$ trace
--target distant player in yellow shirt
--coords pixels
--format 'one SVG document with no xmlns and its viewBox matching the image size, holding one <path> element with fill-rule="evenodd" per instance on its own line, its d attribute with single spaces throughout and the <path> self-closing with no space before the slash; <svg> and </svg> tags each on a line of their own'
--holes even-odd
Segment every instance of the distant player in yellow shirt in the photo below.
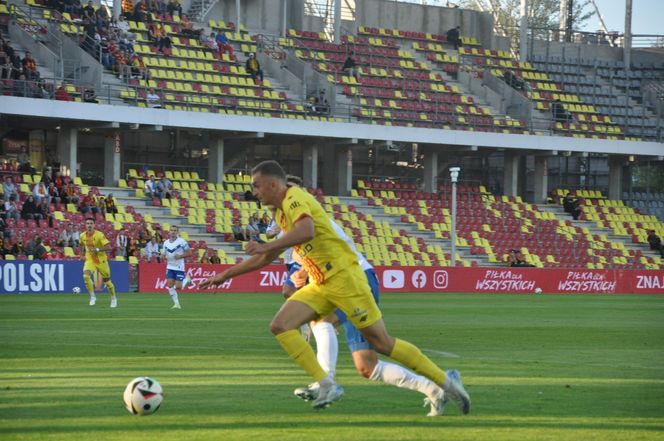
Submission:
<svg viewBox="0 0 664 441">
<path fill-rule="evenodd" d="M 83 276 L 85 285 L 90 295 L 90 306 L 96 305 L 96 298 L 92 276 L 94 271 L 98 271 L 111 296 L 111 308 L 117 308 L 117 298 L 114 285 L 111 279 L 109 266 L 107 257 L 107 253 L 111 251 L 112 247 L 109 241 L 102 232 L 95 229 L 95 222 L 92 218 L 86 219 L 86 230 L 80 236 L 80 243 L 85 251 L 85 261 L 83 271 Z"/>
<path fill-rule="evenodd" d="M 448 371 L 447 375 L 415 346 L 403 340 L 392 337 L 388 332 L 372 295 L 371 289 L 351 247 L 335 233 L 325 211 L 313 196 L 300 188 L 287 186 L 285 172 L 276 161 L 264 161 L 252 169 L 253 192 L 263 205 L 274 207 L 276 220 L 284 234 L 281 238 L 265 244 L 250 242 L 247 246 L 247 251 L 252 257 L 201 283 L 202 288 L 217 285 L 236 276 L 259 269 L 271 263 L 286 248 L 293 247 L 303 260 L 303 267 L 309 275 L 311 283 L 296 292 L 284 303 L 271 322 L 270 329 L 286 352 L 320 385 L 319 394 L 313 404 L 314 409 L 323 409 L 343 396 L 343 388 L 335 382 L 318 363 L 315 353 L 298 331 L 301 325 L 328 315 L 337 309 L 341 309 L 377 352 L 388 356 L 441 386 L 447 395 L 454 400 L 464 414 L 469 413 L 471 404 L 469 396 L 463 387 L 460 376 L 456 370 Z"/>
</svg>

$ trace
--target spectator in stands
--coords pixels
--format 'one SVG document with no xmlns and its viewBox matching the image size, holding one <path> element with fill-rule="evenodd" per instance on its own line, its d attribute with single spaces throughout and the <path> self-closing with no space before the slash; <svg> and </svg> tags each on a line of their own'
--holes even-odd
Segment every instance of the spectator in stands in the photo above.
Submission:
<svg viewBox="0 0 664 441">
<path fill-rule="evenodd" d="M 26 255 L 26 252 L 23 241 L 20 237 L 12 247 L 11 252 L 15 257 L 24 256 Z"/>
<path fill-rule="evenodd" d="M 54 174 L 53 181 L 54 184 L 58 191 L 59 195 L 62 195 L 65 187 L 65 183 L 62 174 L 59 170 L 56 170 Z"/>
<path fill-rule="evenodd" d="M 567 123 L 571 120 L 571 116 L 569 112 L 565 108 L 560 99 L 556 99 L 551 106 L 552 114 L 554 121 L 563 123 Z"/>
<path fill-rule="evenodd" d="M 503 77 L 506 84 L 516 90 L 521 90 L 521 91 L 525 90 L 525 84 L 523 80 L 517 76 L 510 70 L 505 70 L 503 73 Z"/>
<path fill-rule="evenodd" d="M 146 101 L 147 107 L 151 108 L 155 108 L 162 109 L 161 98 L 159 95 L 154 89 L 155 88 L 150 88 L 147 94 L 146 95 Z"/>
<path fill-rule="evenodd" d="M 142 222 L 137 236 L 137 248 L 141 249 L 145 247 L 150 240 L 152 236 L 148 230 L 145 222 Z"/>
<path fill-rule="evenodd" d="M 219 48 L 219 53 L 220 55 L 228 52 L 229 56 L 232 60 L 236 59 L 233 48 L 230 44 L 225 32 L 222 31 L 217 33 L 216 37 L 216 41 Z"/>
<path fill-rule="evenodd" d="M 571 214 L 574 220 L 578 220 L 581 213 L 580 202 L 578 198 L 575 198 L 574 194 L 568 193 L 563 200 L 563 207 L 565 212 Z"/>
<path fill-rule="evenodd" d="M 163 0 L 157 0 L 157 10 L 159 14 L 165 14 L 167 11 L 167 5 L 165 1 Z"/>
<path fill-rule="evenodd" d="M 655 230 L 650 230 L 648 236 L 648 241 L 651 250 L 658 252 L 660 256 L 664 258 L 664 247 L 660 238 L 656 233 Z"/>
<path fill-rule="evenodd" d="M 48 198 L 44 198 L 40 200 L 42 201 L 38 204 L 38 208 L 41 218 L 47 220 L 48 222 L 49 227 L 53 227 L 53 216 L 50 210 L 49 201 L 48 203 Z"/>
<path fill-rule="evenodd" d="M 259 223 L 260 225 L 260 221 L 258 213 L 253 213 L 250 217 L 247 223 L 246 228 L 246 236 L 249 240 L 261 243 L 265 242 L 259 237 L 261 233 Z"/>
<path fill-rule="evenodd" d="M 247 190 L 244 194 L 244 197 L 245 201 L 249 201 L 247 202 L 253 201 L 257 202 L 258 206 L 258 208 L 261 208 L 261 206 L 260 202 L 255 196 L 251 190 Z"/>
<path fill-rule="evenodd" d="M 31 219 L 37 220 L 41 219 L 41 215 L 38 208 L 33 195 L 29 195 L 24 202 L 22 208 L 21 213 L 21 217 L 26 220 Z"/>
<path fill-rule="evenodd" d="M 164 36 L 160 38 L 159 43 L 158 50 L 165 56 L 170 56 L 171 52 L 172 43 L 171 39 L 168 34 L 164 34 Z"/>
<path fill-rule="evenodd" d="M 127 20 L 126 21 L 124 15 L 120 15 L 116 24 L 116 26 L 119 31 L 119 36 L 122 38 L 129 37 L 133 37 L 133 34 L 131 33 L 129 24 Z"/>
<path fill-rule="evenodd" d="M 65 101 L 72 101 L 72 99 L 70 95 L 66 89 L 65 83 L 61 83 L 55 93 L 55 98 L 56 100 Z"/>
<path fill-rule="evenodd" d="M 245 68 L 247 72 L 251 75 L 255 82 L 258 78 L 262 83 L 263 79 L 263 72 L 257 59 L 254 53 L 250 53 L 248 58 L 245 64 Z"/>
<path fill-rule="evenodd" d="M 24 59 L 22 61 L 23 69 L 23 73 L 25 74 L 27 81 L 35 81 L 39 80 L 39 73 L 37 69 L 36 62 L 29 51 L 26 51 Z"/>
<path fill-rule="evenodd" d="M 88 194 L 84 196 L 79 202 L 78 207 L 79 211 L 84 214 L 91 213 L 95 214 L 100 212 L 99 208 L 98 208 L 96 199 L 92 193 L 88 193 Z"/>
<path fill-rule="evenodd" d="M 34 260 L 43 260 L 47 259 L 48 253 L 46 249 L 43 244 L 43 239 L 40 237 L 36 237 L 34 241 L 34 245 L 32 249 L 31 255 L 32 255 Z"/>
<path fill-rule="evenodd" d="M 307 114 L 311 115 L 315 115 L 317 112 L 316 103 L 317 99 L 314 95 L 310 95 L 307 99 L 307 100 L 304 106 L 307 113 Z"/>
<path fill-rule="evenodd" d="M 25 74 L 21 73 L 18 79 L 13 81 L 13 96 L 20 97 L 30 97 L 34 95 L 30 91 L 30 83 L 26 79 Z"/>
<path fill-rule="evenodd" d="M 17 189 L 14 183 L 13 182 L 13 178 L 10 176 L 6 176 L 4 181 L 3 184 L 3 192 L 5 200 L 9 199 L 12 196 L 17 197 L 18 195 Z"/>
<path fill-rule="evenodd" d="M 449 30 L 448 30 L 446 34 L 446 38 L 448 42 L 453 44 L 456 50 L 458 50 L 461 45 L 460 30 L 460 26 L 456 26 L 456 27 Z"/>
<path fill-rule="evenodd" d="M 133 17 L 134 21 L 139 22 L 143 22 L 145 17 L 144 12 L 144 6 L 142 1 L 139 1 L 135 3 L 133 11 Z"/>
<path fill-rule="evenodd" d="M 115 253 L 116 257 L 121 257 L 128 258 L 129 254 L 129 250 L 130 240 L 126 234 L 126 232 L 123 228 L 119 233 L 116 238 L 115 245 Z"/>
<path fill-rule="evenodd" d="M 158 191 L 160 191 L 164 198 L 171 199 L 173 195 L 172 195 L 174 188 L 172 183 L 166 176 L 162 176 L 162 178 L 157 183 L 157 187 Z"/>
<path fill-rule="evenodd" d="M 154 228 L 153 235 L 152 235 L 156 240 L 159 245 L 162 245 L 164 240 L 163 240 L 161 227 L 159 225 L 155 225 Z"/>
<path fill-rule="evenodd" d="M 233 224 L 232 229 L 233 235 L 235 240 L 242 241 L 247 241 L 247 237 L 245 233 L 245 231 L 240 224 L 240 223 L 239 219 L 237 222 Z"/>
<path fill-rule="evenodd" d="M 22 73 L 22 63 L 20 58 L 18 54 L 14 53 L 12 54 L 14 55 L 10 55 L 10 61 L 12 65 L 12 74 L 11 78 L 14 79 L 20 79 L 20 77 Z"/>
<path fill-rule="evenodd" d="M 192 38 L 200 39 L 203 29 L 194 29 L 191 22 L 187 16 L 183 14 L 181 18 L 180 29 L 180 33 L 184 36 Z"/>
<path fill-rule="evenodd" d="M 143 59 L 137 54 L 133 54 L 131 63 L 131 72 L 133 77 L 138 79 L 149 80 L 149 72 L 144 63 Z"/>
<path fill-rule="evenodd" d="M 57 246 L 66 247 L 76 248 L 79 246 L 80 236 L 78 232 L 75 229 L 73 224 L 69 223 L 65 229 L 61 231 L 56 242 Z"/>
<path fill-rule="evenodd" d="M 106 197 L 104 201 L 105 205 L 105 213 L 113 214 L 117 214 L 118 212 L 113 195 L 112 193 L 109 193 Z"/>
<path fill-rule="evenodd" d="M 13 248 L 13 244 L 11 239 L 6 237 L 2 244 L 2 249 L 0 249 L 0 255 L 1 253 L 4 259 L 8 255 L 13 255 L 12 248 Z"/>
<path fill-rule="evenodd" d="M 81 18 L 90 20 L 96 22 L 95 9 L 92 1 L 88 1 L 87 5 L 83 8 L 82 13 L 83 17 Z"/>
<path fill-rule="evenodd" d="M 161 194 L 158 193 L 154 175 L 153 175 L 149 177 L 149 179 L 145 182 L 144 187 L 144 191 L 146 196 L 150 198 L 154 198 L 157 197 L 162 198 Z"/>
<path fill-rule="evenodd" d="M 71 181 L 66 185 L 64 193 L 62 196 L 63 200 L 63 203 L 71 203 L 77 205 L 79 201 L 79 199 L 78 194 L 77 194 L 75 185 Z"/>
<path fill-rule="evenodd" d="M 34 93 L 34 97 L 36 98 L 47 99 L 51 99 L 51 92 L 45 83 L 43 79 L 42 79 L 40 80 L 39 80 L 35 88 Z"/>
<path fill-rule="evenodd" d="M 2 44 L 0 44 L 0 79 L 10 79 L 12 71 L 12 65 L 10 57 L 6 53 Z"/>
<path fill-rule="evenodd" d="M 212 252 L 209 258 L 209 263 L 212 264 L 221 264 L 221 260 L 217 253 L 212 250 L 212 249 L 208 251 L 212 251 Z"/>
<path fill-rule="evenodd" d="M 219 47 L 217 43 L 215 33 L 213 32 L 212 31 L 206 41 L 206 46 L 217 54 L 219 51 Z"/>
<path fill-rule="evenodd" d="M 33 190 L 33 194 L 36 205 L 40 203 L 42 198 L 46 198 L 48 203 L 48 190 L 45 185 L 44 182 L 40 182 L 36 184 L 35 183 Z"/>
<path fill-rule="evenodd" d="M 357 66 L 354 57 L 354 52 L 350 51 L 342 67 L 342 71 L 358 79 L 358 75 Z"/>
<path fill-rule="evenodd" d="M 259 228 L 261 233 L 265 234 L 269 225 L 270 225 L 271 219 L 267 211 L 265 211 L 260 219 L 259 224 Z"/>
<path fill-rule="evenodd" d="M 47 186 L 48 198 L 49 202 L 52 203 L 59 204 L 61 201 L 58 188 L 56 187 L 54 182 L 50 182 L 48 188 Z"/>
<path fill-rule="evenodd" d="M 167 7 L 167 12 L 168 10 L 169 15 L 173 16 L 176 11 L 178 12 L 178 16 L 182 17 L 182 8 L 179 0 L 169 0 Z"/>
<path fill-rule="evenodd" d="M 98 103 L 96 92 L 91 88 L 86 88 L 83 93 L 83 101 L 89 103 Z"/>
<path fill-rule="evenodd" d="M 158 264 L 160 262 L 161 247 L 157 241 L 156 237 L 153 236 L 143 250 L 145 256 L 149 262 L 155 260 Z"/>
<path fill-rule="evenodd" d="M 329 103 L 325 95 L 325 91 L 321 90 L 319 93 L 318 98 L 317 96 L 315 106 L 316 110 L 316 114 L 317 113 L 321 115 L 326 115 L 328 114 L 330 109 L 329 107 Z"/>
<path fill-rule="evenodd" d="M 6 199 L 4 203 L 4 207 L 5 219 L 13 219 L 17 220 L 21 217 L 21 213 L 19 212 L 18 207 L 16 203 L 17 195 L 12 195 L 7 199 Z"/>
</svg>

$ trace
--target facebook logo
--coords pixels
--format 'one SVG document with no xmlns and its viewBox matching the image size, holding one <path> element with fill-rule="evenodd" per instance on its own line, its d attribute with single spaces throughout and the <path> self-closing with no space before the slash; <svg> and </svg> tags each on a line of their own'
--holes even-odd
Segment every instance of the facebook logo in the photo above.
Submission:
<svg viewBox="0 0 664 441">
<path fill-rule="evenodd" d="M 396 289 L 403 288 L 405 284 L 404 278 L 405 280 L 404 272 L 401 270 L 385 270 L 383 273 L 383 287 L 392 289 Z"/>
<path fill-rule="evenodd" d="M 427 277 L 425 272 L 421 270 L 418 270 L 413 273 L 411 277 L 411 281 L 414 287 L 417 288 L 424 288 L 427 282 Z"/>
</svg>

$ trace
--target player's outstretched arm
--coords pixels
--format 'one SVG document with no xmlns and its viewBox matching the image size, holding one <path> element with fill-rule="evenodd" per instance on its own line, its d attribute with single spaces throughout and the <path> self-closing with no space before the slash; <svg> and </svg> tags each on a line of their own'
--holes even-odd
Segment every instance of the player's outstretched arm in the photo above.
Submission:
<svg viewBox="0 0 664 441">
<path fill-rule="evenodd" d="M 279 256 L 280 251 L 273 251 L 273 252 L 255 255 L 246 260 L 243 261 L 212 277 L 205 280 L 199 284 L 199 288 L 206 288 L 221 284 L 237 276 L 257 270 L 266 266 Z"/>
</svg>

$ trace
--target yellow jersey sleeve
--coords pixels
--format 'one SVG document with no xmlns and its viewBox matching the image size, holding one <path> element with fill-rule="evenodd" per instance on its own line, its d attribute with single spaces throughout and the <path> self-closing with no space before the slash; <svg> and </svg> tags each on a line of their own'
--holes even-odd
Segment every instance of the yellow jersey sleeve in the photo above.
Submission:
<svg viewBox="0 0 664 441">
<path fill-rule="evenodd" d="M 357 261 L 357 257 L 348 244 L 336 234 L 331 225 L 330 219 L 316 199 L 311 195 L 299 187 L 291 187 L 287 192 L 281 208 L 277 209 L 276 218 L 281 229 L 287 233 L 293 228 L 294 224 L 306 217 L 311 218 L 314 224 L 314 239 L 293 247 L 302 259 L 303 265 L 315 283 L 319 284 L 348 266 Z"/>
</svg>

